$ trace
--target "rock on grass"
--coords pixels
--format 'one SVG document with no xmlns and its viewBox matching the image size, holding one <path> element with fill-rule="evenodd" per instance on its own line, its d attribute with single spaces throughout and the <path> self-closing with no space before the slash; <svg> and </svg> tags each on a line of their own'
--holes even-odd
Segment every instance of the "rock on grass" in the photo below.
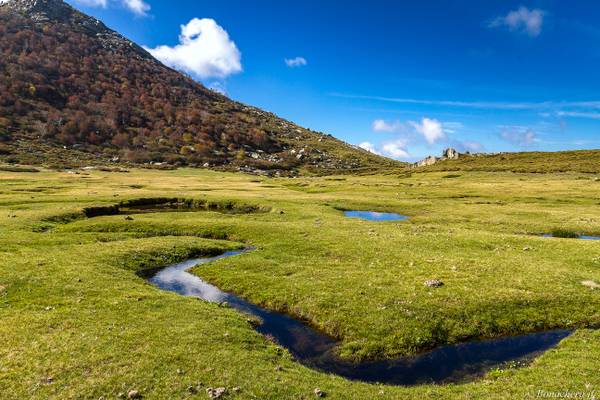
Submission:
<svg viewBox="0 0 600 400">
<path fill-rule="evenodd" d="M 210 387 L 206 389 L 206 391 L 210 399 L 217 399 L 221 398 L 225 393 L 226 395 L 226 388 L 222 387 L 214 388 Z"/>
<path fill-rule="evenodd" d="M 433 280 L 428 280 L 424 282 L 424 284 L 425 286 L 435 288 L 443 286 L 444 284 L 443 282 L 437 279 L 431 279 Z"/>
<path fill-rule="evenodd" d="M 589 288 L 594 289 L 600 289 L 600 284 L 597 283 L 597 282 L 589 280 L 584 280 L 586 281 L 582 281 L 581 284 Z"/>
</svg>

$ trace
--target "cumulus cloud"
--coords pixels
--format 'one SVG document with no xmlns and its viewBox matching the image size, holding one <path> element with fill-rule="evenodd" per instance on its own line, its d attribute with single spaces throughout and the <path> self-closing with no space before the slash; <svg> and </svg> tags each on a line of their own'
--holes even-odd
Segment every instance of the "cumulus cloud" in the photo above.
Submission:
<svg viewBox="0 0 600 400">
<path fill-rule="evenodd" d="M 135 14 L 141 16 L 145 16 L 150 9 L 150 5 L 146 3 L 142 0 L 122 0 L 124 5 L 131 11 Z M 94 1 L 107 1 L 105 0 L 91 0 Z"/>
<path fill-rule="evenodd" d="M 382 154 L 394 158 L 406 158 L 411 157 L 406 148 L 408 142 L 404 139 L 399 139 L 397 140 L 384 143 L 381 150 Z"/>
<path fill-rule="evenodd" d="M 374 132 L 391 133 L 396 133 L 404 130 L 405 126 L 399 121 L 388 121 L 381 119 L 375 119 L 372 124 L 372 129 Z"/>
<path fill-rule="evenodd" d="M 531 37 L 536 37 L 541 34 L 545 13 L 542 9 L 529 9 L 526 7 L 522 6 L 515 10 L 511 11 L 506 15 L 497 17 L 489 23 L 489 27 L 493 28 L 504 27 L 508 28 L 510 31 L 515 32 L 525 33 Z"/>
<path fill-rule="evenodd" d="M 372 153 L 379 155 L 381 155 L 381 153 L 377 151 L 377 150 L 374 144 L 370 142 L 366 141 L 364 142 L 362 142 L 357 146 Z"/>
<path fill-rule="evenodd" d="M 288 59 L 284 59 L 284 61 L 287 66 L 292 68 L 306 66 L 307 64 L 307 60 L 303 57 L 294 57 L 296 58 Z"/>
<path fill-rule="evenodd" d="M 146 48 L 152 55 L 170 67 L 190 73 L 202 79 L 213 78 L 218 78 L 222 79 L 228 76 L 242 71 L 241 54 L 236 45 L 230 38 L 227 32 L 212 19 L 206 18 L 202 19 L 194 18 L 187 24 L 181 26 L 180 43 L 172 47 L 164 45 L 153 48 Z"/>
<path fill-rule="evenodd" d="M 537 134 L 531 128 L 518 126 L 503 126 L 500 135 L 502 139 L 513 144 L 524 147 L 529 146 L 533 144 L 538 141 Z"/>
<path fill-rule="evenodd" d="M 372 122 L 372 129 L 374 132 L 396 134 L 396 139 L 384 142 L 378 147 L 373 146 L 370 142 L 361 143 L 360 147 L 370 150 L 375 148 L 375 152 L 394 158 L 409 158 L 410 154 L 407 148 L 409 144 L 421 141 L 424 141 L 430 145 L 443 140 L 447 140 L 447 133 L 454 133 L 464 125 L 459 122 L 447 122 L 443 123 L 435 119 L 427 118 L 422 118 L 420 122 L 412 121 L 403 122 L 396 120 L 391 120 L 377 119 Z"/>
<path fill-rule="evenodd" d="M 412 121 L 409 121 L 409 123 L 415 130 L 417 132 L 422 135 L 429 144 L 433 144 L 438 141 L 446 139 L 446 135 L 442 127 L 442 123 L 435 119 L 423 118 L 420 123 Z"/>
<path fill-rule="evenodd" d="M 400 138 L 393 140 L 384 142 L 377 146 L 371 142 L 367 141 L 362 142 L 357 146 L 363 149 L 375 154 L 392 158 L 401 159 L 405 159 L 410 157 L 407 147 L 409 140 L 405 138 Z"/>
</svg>

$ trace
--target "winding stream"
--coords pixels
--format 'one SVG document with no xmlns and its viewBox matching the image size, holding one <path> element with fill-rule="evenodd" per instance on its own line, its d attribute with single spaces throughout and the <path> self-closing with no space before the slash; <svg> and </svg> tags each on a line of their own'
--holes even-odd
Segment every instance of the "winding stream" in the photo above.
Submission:
<svg viewBox="0 0 600 400">
<path fill-rule="evenodd" d="M 221 290 L 198 277 L 187 272 L 193 266 L 212 262 L 226 257 L 237 256 L 252 249 L 237 251 L 231 251 L 215 257 L 191 259 L 184 262 L 157 269 L 143 271 L 138 274 L 161 289 L 218 303 L 227 302 L 233 309 L 258 317 L 262 322 L 255 328 L 260 333 L 272 337 L 292 354 L 298 362 L 311 368 L 341 376 L 349 379 L 398 385 L 410 385 L 428 383 L 443 383 L 460 382 L 480 376 L 492 368 L 500 366 L 509 361 L 527 361 L 559 343 L 564 338 L 570 335 L 572 331 L 560 330 L 482 341 L 477 341 L 461 344 L 444 346 L 423 354 L 395 359 L 360 363 L 356 364 L 339 359 L 335 354 L 336 341 L 330 337 L 291 317 L 277 312 L 267 310 Z"/>
</svg>

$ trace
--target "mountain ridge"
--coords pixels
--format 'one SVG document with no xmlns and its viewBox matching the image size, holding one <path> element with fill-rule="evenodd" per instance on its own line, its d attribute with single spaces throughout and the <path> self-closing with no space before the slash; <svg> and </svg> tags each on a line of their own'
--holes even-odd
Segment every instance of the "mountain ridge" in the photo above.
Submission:
<svg viewBox="0 0 600 400">
<path fill-rule="evenodd" d="M 117 32 L 109 28 L 101 21 L 93 17 L 86 15 L 62 0 L 8 0 L 4 3 L 0 3 L 0 8 L 3 7 L 19 13 L 28 16 L 37 23 L 44 22 L 54 21 L 68 22 L 90 34 L 94 34 L 108 46 L 113 45 L 130 47 L 139 55 L 149 60 L 158 61 L 142 47 L 127 39 Z"/>
<path fill-rule="evenodd" d="M 0 160 L 19 163 L 80 165 L 94 163 L 125 163 L 137 165 L 206 166 L 260 173 L 274 171 L 293 174 L 302 171 L 317 173 L 357 172 L 395 168 L 405 164 L 372 154 L 322 133 L 312 131 L 257 108 L 237 102 L 208 89 L 188 76 L 163 65 L 142 48 L 106 26 L 100 21 L 84 14 L 60 0 L 10 0 L 0 5 L 0 93 L 4 95 L 0 100 Z"/>
</svg>

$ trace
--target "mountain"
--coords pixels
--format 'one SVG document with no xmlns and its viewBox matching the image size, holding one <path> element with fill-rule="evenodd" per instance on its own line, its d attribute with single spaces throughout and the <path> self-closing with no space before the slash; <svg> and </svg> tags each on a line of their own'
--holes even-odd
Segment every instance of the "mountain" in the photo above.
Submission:
<svg viewBox="0 0 600 400">
<path fill-rule="evenodd" d="M 399 167 L 401 163 L 381 157 L 347 144 L 328 135 L 308 130 L 265 111 L 236 102 L 203 86 L 189 77 L 165 66 L 140 47 L 107 27 L 100 21 L 82 13 L 60 0 L 8 0 L 0 5 L 0 159 L 6 162 L 66 166 L 114 163 L 141 165 L 204 166 L 260 172 L 266 171 L 328 173 L 368 171 Z"/>
</svg>

